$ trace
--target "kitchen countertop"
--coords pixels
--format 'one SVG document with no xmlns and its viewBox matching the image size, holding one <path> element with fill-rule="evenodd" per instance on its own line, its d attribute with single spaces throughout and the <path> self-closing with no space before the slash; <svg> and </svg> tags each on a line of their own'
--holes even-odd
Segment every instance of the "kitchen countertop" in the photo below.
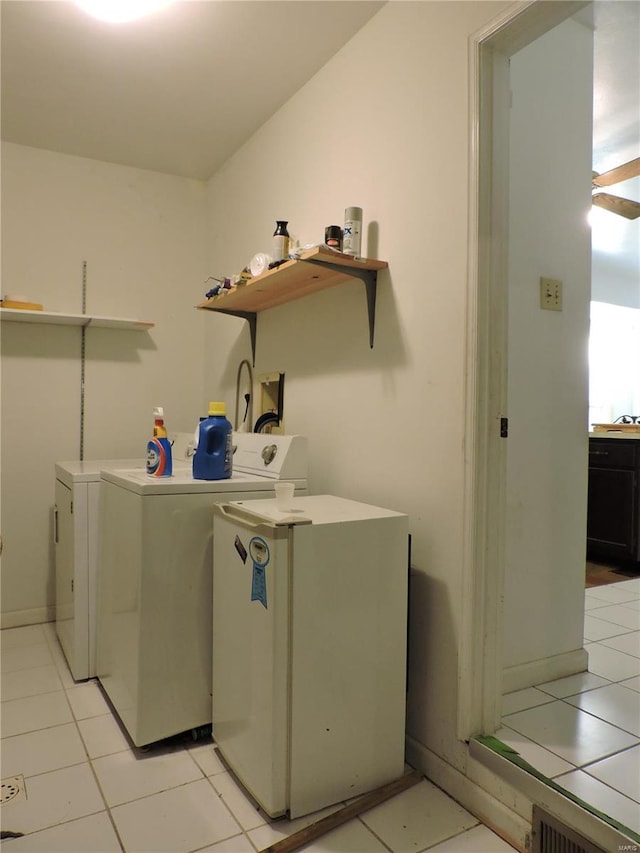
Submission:
<svg viewBox="0 0 640 853">
<path fill-rule="evenodd" d="M 591 438 L 620 439 L 640 440 L 640 432 L 631 433 L 633 432 L 613 431 L 590 431 L 588 434 L 590 439 Z"/>
</svg>

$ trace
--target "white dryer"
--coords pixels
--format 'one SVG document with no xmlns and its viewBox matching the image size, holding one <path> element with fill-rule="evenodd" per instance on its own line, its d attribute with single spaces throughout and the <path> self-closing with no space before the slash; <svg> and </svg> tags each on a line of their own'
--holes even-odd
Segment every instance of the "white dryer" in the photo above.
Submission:
<svg viewBox="0 0 640 853">
<path fill-rule="evenodd" d="M 234 432 L 235 448 L 232 479 L 210 481 L 194 480 L 190 470 L 176 470 L 171 478 L 153 478 L 138 470 L 106 470 L 102 471 L 100 537 L 98 569 L 98 624 L 97 675 L 104 690 L 135 745 L 141 746 L 211 723 L 212 549 L 213 506 L 215 502 L 274 496 L 274 481 L 283 480 L 295 483 L 295 495 L 307 495 L 307 443 L 305 437 Z"/>
<path fill-rule="evenodd" d="M 74 680 L 85 680 L 96 676 L 96 597 L 100 472 L 103 468 L 112 467 L 144 470 L 146 465 L 145 457 L 142 453 L 139 458 L 127 459 L 61 461 L 55 464 L 54 548 L 56 584 L 56 632 Z M 172 436 L 174 465 L 178 468 L 186 468 L 191 465 L 194 442 L 194 433 L 178 433 Z"/>
</svg>

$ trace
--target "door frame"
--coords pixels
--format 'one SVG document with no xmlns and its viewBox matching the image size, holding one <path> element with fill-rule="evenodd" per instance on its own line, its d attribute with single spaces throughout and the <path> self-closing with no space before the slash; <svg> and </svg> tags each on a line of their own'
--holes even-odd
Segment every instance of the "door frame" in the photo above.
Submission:
<svg viewBox="0 0 640 853">
<path fill-rule="evenodd" d="M 469 39 L 469 124 L 470 130 L 469 175 L 468 251 L 469 261 L 467 294 L 464 483 L 464 538 L 458 678 L 458 707 L 457 732 L 460 740 L 467 741 L 475 735 L 494 733 L 500 724 L 503 658 L 503 607 L 505 570 L 506 468 L 506 439 L 500 437 L 501 418 L 507 417 L 507 301 L 509 116 L 510 100 L 509 57 L 588 5 L 588 0 L 535 0 L 513 5 Z"/>
</svg>

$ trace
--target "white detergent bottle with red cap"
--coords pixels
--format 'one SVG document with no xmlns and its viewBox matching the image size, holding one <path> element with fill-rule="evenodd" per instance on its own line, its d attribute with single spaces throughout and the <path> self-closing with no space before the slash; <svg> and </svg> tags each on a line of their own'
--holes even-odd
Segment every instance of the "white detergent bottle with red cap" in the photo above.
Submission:
<svg viewBox="0 0 640 853">
<path fill-rule="evenodd" d="M 164 415 L 162 407 L 155 407 L 153 413 L 154 418 L 153 437 L 148 441 L 147 448 L 146 468 L 147 474 L 157 477 L 164 477 L 172 475 L 172 457 L 171 444 L 167 436 L 167 432 L 164 422 Z"/>
<path fill-rule="evenodd" d="M 232 426 L 226 417 L 226 407 L 224 402 L 209 402 L 208 417 L 201 419 L 198 430 L 198 441 L 193 460 L 193 479 L 210 480 L 229 479 L 232 475 L 233 448 L 232 443 Z"/>
</svg>

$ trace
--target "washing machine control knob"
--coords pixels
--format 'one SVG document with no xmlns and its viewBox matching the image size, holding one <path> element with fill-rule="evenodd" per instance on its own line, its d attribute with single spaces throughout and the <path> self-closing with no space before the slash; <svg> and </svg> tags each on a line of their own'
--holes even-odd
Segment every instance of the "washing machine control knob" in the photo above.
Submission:
<svg viewBox="0 0 640 853">
<path fill-rule="evenodd" d="M 277 447 L 274 443 L 270 445 L 265 445 L 262 451 L 261 455 L 264 462 L 266 466 L 270 464 L 276 456 L 277 452 Z"/>
</svg>

